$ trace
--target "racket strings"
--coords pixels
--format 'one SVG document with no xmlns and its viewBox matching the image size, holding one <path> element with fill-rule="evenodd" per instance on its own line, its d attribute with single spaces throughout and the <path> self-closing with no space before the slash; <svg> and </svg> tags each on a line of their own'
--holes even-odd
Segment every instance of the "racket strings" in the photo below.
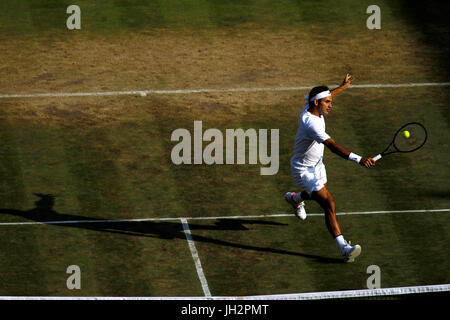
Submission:
<svg viewBox="0 0 450 320">
<path fill-rule="evenodd" d="M 425 142 L 427 138 L 427 134 L 425 129 L 421 125 L 415 124 L 410 124 L 400 129 L 397 133 L 394 140 L 394 145 L 397 150 L 403 152 L 410 152 L 415 150 L 421 147 Z M 404 134 L 406 130 L 410 134 Z"/>
</svg>

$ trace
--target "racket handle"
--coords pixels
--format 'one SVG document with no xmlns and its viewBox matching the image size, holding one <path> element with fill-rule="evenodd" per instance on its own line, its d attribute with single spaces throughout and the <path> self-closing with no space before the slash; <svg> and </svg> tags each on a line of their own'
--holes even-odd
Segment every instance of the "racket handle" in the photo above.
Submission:
<svg viewBox="0 0 450 320">
<path fill-rule="evenodd" d="M 374 161 L 376 161 L 382 158 L 382 155 L 380 154 L 377 155 L 372 158 Z"/>
</svg>

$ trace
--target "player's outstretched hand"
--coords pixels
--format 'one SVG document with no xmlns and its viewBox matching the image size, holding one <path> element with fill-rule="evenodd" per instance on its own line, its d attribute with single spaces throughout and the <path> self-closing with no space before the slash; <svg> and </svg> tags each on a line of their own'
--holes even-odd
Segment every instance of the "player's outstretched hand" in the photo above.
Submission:
<svg viewBox="0 0 450 320">
<path fill-rule="evenodd" d="M 375 162 L 372 158 L 368 157 L 365 157 L 361 158 L 361 159 L 359 163 L 360 165 L 365 167 L 367 168 L 371 168 L 369 167 L 375 166 Z"/>
<path fill-rule="evenodd" d="M 353 76 L 350 74 L 346 74 L 346 75 L 342 83 L 342 85 L 346 85 L 347 86 L 351 85 L 354 80 Z"/>
</svg>

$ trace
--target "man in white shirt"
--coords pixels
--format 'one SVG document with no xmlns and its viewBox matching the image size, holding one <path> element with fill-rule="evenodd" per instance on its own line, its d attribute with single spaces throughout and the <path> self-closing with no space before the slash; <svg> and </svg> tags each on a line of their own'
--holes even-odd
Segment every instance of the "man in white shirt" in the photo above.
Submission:
<svg viewBox="0 0 450 320">
<path fill-rule="evenodd" d="M 327 180 L 325 167 L 322 161 L 325 145 L 334 153 L 345 159 L 351 160 L 367 168 L 375 165 L 374 159 L 363 157 L 348 151 L 337 143 L 326 133 L 324 116 L 331 111 L 333 97 L 351 85 L 353 79 L 351 75 L 347 74 L 341 86 L 331 91 L 325 86 L 314 87 L 310 92 L 305 105 L 299 117 L 299 125 L 294 146 L 294 156 L 290 159 L 293 178 L 303 191 L 298 193 L 287 192 L 284 197 L 293 207 L 295 216 L 306 220 L 306 213 L 304 207 L 304 200 L 315 200 L 324 209 L 326 225 L 342 253 L 345 262 L 352 262 L 360 253 L 362 248 L 358 245 L 352 246 L 343 237 L 335 212 L 335 204 L 331 194 L 327 189 Z"/>
</svg>

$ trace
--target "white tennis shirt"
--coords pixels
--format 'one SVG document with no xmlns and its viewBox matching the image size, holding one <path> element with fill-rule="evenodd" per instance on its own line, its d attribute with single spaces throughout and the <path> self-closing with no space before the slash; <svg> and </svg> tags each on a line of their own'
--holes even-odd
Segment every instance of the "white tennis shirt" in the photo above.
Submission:
<svg viewBox="0 0 450 320">
<path fill-rule="evenodd" d="M 294 154 L 291 160 L 291 166 L 294 168 L 309 167 L 313 167 L 322 162 L 324 150 L 324 141 L 331 137 L 325 132 L 325 122 L 323 114 L 319 117 L 312 114 L 308 111 L 309 105 L 306 104 L 299 117 L 299 124 L 294 146 Z"/>
</svg>

